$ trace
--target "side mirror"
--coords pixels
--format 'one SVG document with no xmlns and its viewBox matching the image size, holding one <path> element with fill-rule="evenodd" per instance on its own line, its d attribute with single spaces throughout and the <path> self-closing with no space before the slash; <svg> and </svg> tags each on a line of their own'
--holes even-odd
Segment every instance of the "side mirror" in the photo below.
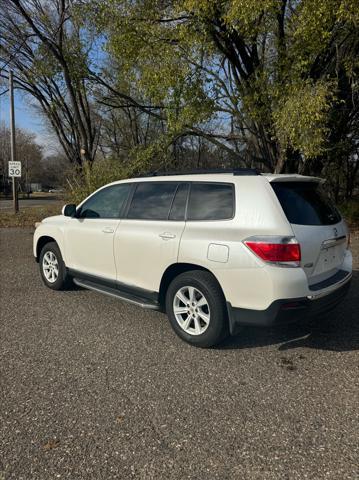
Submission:
<svg viewBox="0 0 359 480">
<path fill-rule="evenodd" d="M 76 214 L 76 205 L 74 204 L 66 204 L 62 209 L 62 215 L 69 217 L 74 217 Z"/>
</svg>

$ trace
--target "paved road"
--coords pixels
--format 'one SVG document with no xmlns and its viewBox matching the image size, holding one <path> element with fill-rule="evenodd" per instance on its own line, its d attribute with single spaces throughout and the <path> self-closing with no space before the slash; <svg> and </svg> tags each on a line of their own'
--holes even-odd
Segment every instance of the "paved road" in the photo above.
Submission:
<svg viewBox="0 0 359 480">
<path fill-rule="evenodd" d="M 220 348 L 208 350 L 195 349 L 181 342 L 172 331 L 164 315 L 147 311 L 86 290 L 54 292 L 43 287 L 31 253 L 31 230 L 0 230 L 1 341 L 0 346 L 0 480 L 103 479 L 222 479 L 258 480 L 277 479 L 357 479 L 359 454 L 358 435 L 358 362 L 359 332 L 358 328 L 359 272 L 355 273 L 353 286 L 345 303 L 324 322 L 274 330 L 243 330 L 242 335 L 228 341 Z"/>
<path fill-rule="evenodd" d="M 20 209 L 28 207 L 46 206 L 50 204 L 62 203 L 56 196 L 50 195 L 49 196 L 43 197 L 34 198 L 26 199 L 19 199 L 19 205 Z M 10 210 L 14 207 L 11 199 L 0 199 L 0 210 Z"/>
</svg>

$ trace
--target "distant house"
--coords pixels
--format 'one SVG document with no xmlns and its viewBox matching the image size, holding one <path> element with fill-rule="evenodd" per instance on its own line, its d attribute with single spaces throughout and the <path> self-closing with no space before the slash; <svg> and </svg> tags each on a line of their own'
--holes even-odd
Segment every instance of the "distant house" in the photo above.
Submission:
<svg viewBox="0 0 359 480">
<path fill-rule="evenodd" d="M 40 183 L 30 183 L 29 186 L 30 191 L 35 192 L 41 192 L 42 190 L 42 184 Z"/>
</svg>

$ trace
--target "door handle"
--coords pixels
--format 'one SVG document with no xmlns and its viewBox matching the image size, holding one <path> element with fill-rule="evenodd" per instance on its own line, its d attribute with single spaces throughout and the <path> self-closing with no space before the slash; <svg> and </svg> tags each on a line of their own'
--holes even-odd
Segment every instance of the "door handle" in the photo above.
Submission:
<svg viewBox="0 0 359 480">
<path fill-rule="evenodd" d="M 106 227 L 101 231 L 104 233 L 114 233 L 114 229 L 113 229 L 110 227 Z"/>
<path fill-rule="evenodd" d="M 168 232 L 164 232 L 164 233 L 158 235 L 164 240 L 167 240 L 176 238 L 176 235 L 172 234 Z"/>
</svg>

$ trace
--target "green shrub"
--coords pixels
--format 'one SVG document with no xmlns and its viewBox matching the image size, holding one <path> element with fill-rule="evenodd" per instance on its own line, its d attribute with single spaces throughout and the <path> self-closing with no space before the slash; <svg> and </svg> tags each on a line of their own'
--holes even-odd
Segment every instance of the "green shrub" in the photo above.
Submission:
<svg viewBox="0 0 359 480">
<path fill-rule="evenodd" d="M 77 167 L 72 170 L 67 176 L 66 195 L 67 201 L 73 203 L 78 204 L 89 195 L 102 186 L 115 181 L 128 177 L 128 172 L 124 166 L 118 160 L 108 159 L 96 161 L 91 165 L 85 164 L 82 170 Z"/>
</svg>

